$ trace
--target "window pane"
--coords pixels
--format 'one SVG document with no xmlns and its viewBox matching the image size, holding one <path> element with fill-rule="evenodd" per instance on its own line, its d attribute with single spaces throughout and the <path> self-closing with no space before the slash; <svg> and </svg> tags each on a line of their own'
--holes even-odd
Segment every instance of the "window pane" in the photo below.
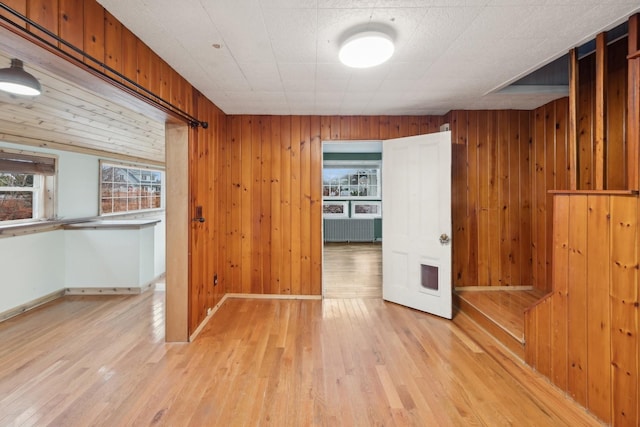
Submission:
<svg viewBox="0 0 640 427">
<path fill-rule="evenodd" d="M 6 173 L 0 173 L 0 187 L 33 187 L 34 183 L 34 174 Z"/>
<path fill-rule="evenodd" d="M 103 164 L 102 167 L 102 178 L 101 178 L 103 182 L 113 182 L 114 180 L 114 169 L 112 166 Z"/>
<path fill-rule="evenodd" d="M 102 212 L 105 213 L 109 213 L 113 212 L 113 200 L 110 198 L 103 198 L 101 201 Z"/>
<path fill-rule="evenodd" d="M 14 191 L 6 192 L 0 191 L 0 221 L 27 219 L 33 218 L 33 192 L 29 191 Z"/>
<path fill-rule="evenodd" d="M 122 166 L 103 163 L 101 168 L 102 172 L 100 189 L 102 204 L 102 213 L 113 213 L 162 208 L 161 198 L 163 181 L 163 173 L 158 170 Z"/>
</svg>

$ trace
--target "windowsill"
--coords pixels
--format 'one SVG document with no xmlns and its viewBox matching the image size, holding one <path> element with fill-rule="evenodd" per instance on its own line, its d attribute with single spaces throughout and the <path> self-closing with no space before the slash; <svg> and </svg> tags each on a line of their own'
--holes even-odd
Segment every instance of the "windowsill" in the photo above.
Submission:
<svg viewBox="0 0 640 427">
<path fill-rule="evenodd" d="M 141 229 L 147 227 L 154 226 L 161 221 L 158 219 L 128 219 L 112 220 L 114 219 L 107 220 L 102 219 L 98 220 L 63 225 L 64 230 L 94 229 Z"/>
<path fill-rule="evenodd" d="M 7 224 L 0 224 L 0 238 L 5 237 L 11 237 L 35 233 L 53 231 L 60 229 L 81 228 L 140 228 L 155 225 L 160 221 L 157 216 L 164 213 L 164 209 L 145 212 L 137 212 L 134 214 L 114 215 L 107 217 L 93 217 L 68 219 L 40 220 L 30 222 Z"/>
</svg>

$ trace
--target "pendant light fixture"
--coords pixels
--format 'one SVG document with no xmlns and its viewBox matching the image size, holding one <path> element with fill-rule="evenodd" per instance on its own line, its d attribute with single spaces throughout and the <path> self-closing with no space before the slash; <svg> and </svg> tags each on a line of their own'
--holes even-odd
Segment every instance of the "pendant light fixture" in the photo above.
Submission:
<svg viewBox="0 0 640 427">
<path fill-rule="evenodd" d="M 39 82 L 35 77 L 24 70 L 22 61 L 18 59 L 11 59 L 11 68 L 0 69 L 0 90 L 17 95 L 36 96 L 41 94 L 41 86 Z"/>
<path fill-rule="evenodd" d="M 348 38 L 342 45 L 339 52 L 339 58 L 341 62 L 347 66 L 355 68 L 367 68 L 379 65 L 388 60 L 394 54 L 394 46 L 392 38 L 385 33 L 378 31 L 365 31 L 354 35 Z"/>
</svg>

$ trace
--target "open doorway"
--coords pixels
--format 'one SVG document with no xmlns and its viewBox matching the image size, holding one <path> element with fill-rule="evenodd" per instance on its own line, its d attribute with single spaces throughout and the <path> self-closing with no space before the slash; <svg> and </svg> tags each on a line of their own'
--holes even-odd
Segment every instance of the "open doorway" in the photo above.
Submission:
<svg viewBox="0 0 640 427">
<path fill-rule="evenodd" d="M 323 143 L 323 175 L 322 179 L 323 211 L 323 297 L 328 298 L 382 298 L 382 194 L 381 190 L 382 148 L 382 141 L 332 141 Z"/>
</svg>

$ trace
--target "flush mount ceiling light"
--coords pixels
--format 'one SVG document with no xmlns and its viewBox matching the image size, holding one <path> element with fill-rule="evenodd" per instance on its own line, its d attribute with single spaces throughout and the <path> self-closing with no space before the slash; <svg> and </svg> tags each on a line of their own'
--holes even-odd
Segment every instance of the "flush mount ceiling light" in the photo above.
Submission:
<svg viewBox="0 0 640 427">
<path fill-rule="evenodd" d="M 18 59 L 11 59 L 11 68 L 0 69 L 0 90 L 14 94 L 20 95 L 35 96 L 40 95 L 41 91 L 41 86 L 37 79 L 23 69 L 23 62 Z"/>
<path fill-rule="evenodd" d="M 357 68 L 366 68 L 375 66 L 381 64 L 389 59 L 394 54 L 394 45 L 391 37 L 384 33 L 377 31 L 368 31 L 356 34 L 348 38 L 342 45 L 339 52 L 339 58 L 342 63 L 350 67 Z"/>
</svg>

